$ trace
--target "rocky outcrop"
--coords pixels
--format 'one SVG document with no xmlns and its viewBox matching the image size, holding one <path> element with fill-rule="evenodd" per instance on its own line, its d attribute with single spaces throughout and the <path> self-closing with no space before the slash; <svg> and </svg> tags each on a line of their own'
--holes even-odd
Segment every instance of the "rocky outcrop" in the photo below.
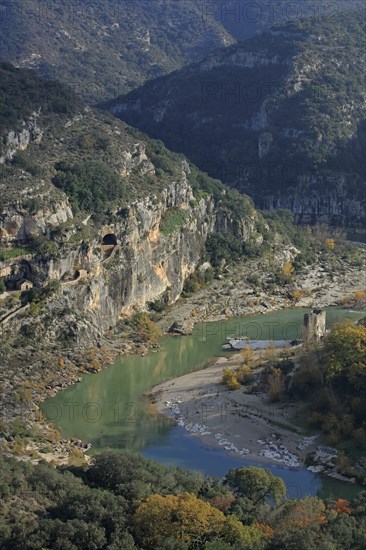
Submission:
<svg viewBox="0 0 366 550">
<path fill-rule="evenodd" d="M 19 242 L 28 241 L 32 236 L 36 236 L 44 234 L 49 230 L 74 218 L 68 200 L 65 196 L 60 194 L 59 198 L 47 203 L 47 199 L 41 203 L 41 199 L 38 195 L 34 202 L 35 206 L 39 200 L 40 205 L 35 207 L 35 211 L 31 213 L 27 205 L 27 200 L 25 197 L 4 206 L 2 210 L 0 208 L 0 236 L 1 242 L 8 244 L 15 242 Z"/>
<path fill-rule="evenodd" d="M 207 237 L 214 231 L 230 232 L 245 241 L 250 240 L 255 230 L 256 222 L 254 215 L 238 221 L 229 213 L 221 211 L 209 195 L 194 200 L 193 193 L 187 179 L 187 164 L 183 162 L 181 178 L 156 195 L 144 198 L 114 213 L 114 223 L 100 229 L 100 236 L 88 242 L 61 247 L 57 256 L 37 256 L 27 257 L 26 272 L 24 259 L 15 259 L 7 262 L 10 277 L 26 276 L 37 285 L 43 285 L 50 280 L 71 280 L 79 269 L 87 271 L 87 275 L 72 285 L 63 285 L 63 295 L 61 299 L 66 306 L 79 313 L 84 321 L 73 323 L 73 336 L 80 341 L 94 340 L 114 326 L 122 316 L 128 316 L 139 309 L 145 308 L 147 303 L 164 296 L 168 303 L 174 303 L 180 296 L 185 280 L 200 265 Z M 176 227 L 165 227 L 165 217 L 168 211 L 183 212 L 182 222 Z M 116 244 L 104 245 L 107 236 Z"/>
<path fill-rule="evenodd" d="M 27 121 L 23 121 L 21 129 L 9 131 L 2 139 L 3 142 L 0 149 L 1 153 L 0 158 L 0 165 L 12 159 L 18 151 L 22 151 L 26 149 L 31 142 L 40 143 L 43 136 L 43 132 L 39 126 L 37 120 L 40 114 L 34 111 L 32 115 Z"/>
<path fill-rule="evenodd" d="M 192 334 L 194 326 L 194 321 L 193 319 L 191 320 L 178 320 L 173 323 L 169 330 L 169 333 L 173 334 L 182 335 L 188 335 Z"/>
<path fill-rule="evenodd" d="M 287 209 L 293 212 L 296 221 L 300 223 L 322 223 L 341 226 L 358 227 L 363 227 L 366 216 L 366 205 L 364 199 L 365 187 L 361 181 L 358 185 L 352 185 L 358 192 L 352 196 L 349 190 L 351 183 L 346 176 L 336 176 L 332 175 L 326 176 L 309 176 L 301 177 L 301 183 L 295 188 L 290 188 L 283 193 L 279 192 L 272 195 L 268 195 L 257 201 L 257 206 L 266 210 Z"/>
<path fill-rule="evenodd" d="M 146 152 L 144 144 L 139 143 L 135 145 L 132 151 L 125 151 L 122 155 L 120 163 L 120 172 L 121 176 L 125 177 L 129 176 L 132 171 L 137 170 L 140 174 L 144 175 L 149 173 L 151 174 L 155 174 L 155 170 L 154 166 L 148 158 Z"/>
</svg>

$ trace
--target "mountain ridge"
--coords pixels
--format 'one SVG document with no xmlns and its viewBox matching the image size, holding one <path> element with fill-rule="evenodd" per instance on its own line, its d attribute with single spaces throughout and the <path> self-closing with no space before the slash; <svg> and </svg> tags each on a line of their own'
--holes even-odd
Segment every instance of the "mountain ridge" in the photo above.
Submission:
<svg viewBox="0 0 366 550">
<path fill-rule="evenodd" d="M 218 47 L 235 41 L 220 23 L 208 16 L 204 21 L 198 0 L 172 2 L 168 0 L 132 2 L 128 0 L 74 0 L 65 3 L 61 0 L 34 0 L 30 2 L 0 0 L 0 60 L 11 62 L 19 67 L 36 69 L 40 76 L 61 81 L 73 88 L 74 92 L 92 103 L 117 96 L 130 90 L 148 79 L 177 69 L 193 59 L 198 59 Z"/>
<path fill-rule="evenodd" d="M 314 24 L 312 20 L 294 21 L 275 27 L 271 31 L 212 53 L 203 61 L 155 80 L 106 105 L 113 113 L 152 136 L 163 140 L 169 148 L 183 153 L 202 169 L 255 198 L 257 205 L 263 209 L 277 203 L 283 204 L 306 222 L 315 220 L 338 224 L 363 224 L 365 212 L 364 196 L 365 166 L 362 150 L 365 140 L 366 100 L 364 91 L 365 27 L 362 11 L 349 12 Z M 305 188 L 303 200 L 314 195 L 314 202 L 303 209 L 291 207 L 299 198 L 294 190 Z M 321 185 L 325 190 L 323 197 L 319 189 Z M 355 200 L 359 206 L 354 210 Z"/>
</svg>

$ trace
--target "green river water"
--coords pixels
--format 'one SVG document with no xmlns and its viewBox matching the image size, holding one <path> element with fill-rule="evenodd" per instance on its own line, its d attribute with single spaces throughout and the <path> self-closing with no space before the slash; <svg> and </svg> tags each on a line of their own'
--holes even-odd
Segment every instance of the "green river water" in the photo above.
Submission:
<svg viewBox="0 0 366 550">
<path fill-rule="evenodd" d="M 177 426 L 169 419 L 157 414 L 145 396 L 155 385 L 201 368 L 214 356 L 223 355 L 222 345 L 229 336 L 247 336 L 253 339 L 300 339 L 304 313 L 309 309 L 295 308 L 262 315 L 254 315 L 222 322 L 197 324 L 193 335 L 182 337 L 162 337 L 160 351 L 148 353 L 144 356 L 123 356 L 112 365 L 97 374 L 85 375 L 82 381 L 42 403 L 42 413 L 60 428 L 64 437 L 75 437 L 92 443 L 92 453 L 110 449 L 121 452 L 126 451 L 138 452 L 167 464 L 174 464 L 201 471 L 211 475 L 224 475 L 229 468 L 254 463 L 230 455 L 221 449 L 209 448 Z M 271 470 L 285 479 L 291 496 L 301 496 L 305 494 L 315 494 L 322 488 L 328 494 L 334 492 L 348 497 L 356 488 L 328 479 L 324 481 L 304 468 L 290 469 L 274 465 Z M 361 312 L 352 312 L 330 307 L 327 314 L 328 325 L 345 317 L 355 320 L 363 316 Z"/>
</svg>

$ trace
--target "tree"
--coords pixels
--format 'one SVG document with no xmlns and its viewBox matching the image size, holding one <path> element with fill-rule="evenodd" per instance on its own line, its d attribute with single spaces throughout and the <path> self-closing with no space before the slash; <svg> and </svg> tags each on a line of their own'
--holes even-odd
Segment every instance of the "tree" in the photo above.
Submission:
<svg viewBox="0 0 366 550">
<path fill-rule="evenodd" d="M 351 515 L 352 513 L 352 511 L 350 505 L 348 501 L 344 499 L 338 498 L 338 499 L 335 505 L 335 510 L 337 514 L 345 513 L 346 514 Z"/>
<path fill-rule="evenodd" d="M 139 505 L 133 517 L 134 531 L 139 542 L 145 547 L 151 549 L 159 548 L 164 540 L 171 537 L 186 543 L 203 543 L 218 536 L 222 533 L 226 520 L 223 513 L 206 502 L 199 499 L 192 493 L 184 493 L 180 495 L 152 495 Z"/>
<path fill-rule="evenodd" d="M 240 496 L 245 496 L 256 504 L 263 502 L 267 499 L 271 499 L 278 503 L 286 494 L 286 485 L 282 479 L 273 475 L 269 470 L 257 467 L 251 466 L 246 468 L 231 469 L 225 479 L 228 484 L 235 489 Z"/>
<path fill-rule="evenodd" d="M 244 364 L 248 364 L 247 365 L 251 363 L 254 357 L 254 353 L 252 349 L 249 344 L 245 346 L 245 348 L 240 351 L 240 355 L 243 360 Z"/>
<path fill-rule="evenodd" d="M 266 360 L 273 364 L 278 356 L 278 351 L 274 342 L 273 340 L 269 341 L 267 346 L 264 352 L 264 356 Z"/>
<path fill-rule="evenodd" d="M 357 325 L 350 321 L 346 320 L 333 326 L 331 333 L 326 338 L 326 348 L 327 352 L 326 373 L 328 380 L 340 377 L 345 379 L 358 390 L 362 389 L 366 391 L 366 327 L 361 325 Z"/>
<path fill-rule="evenodd" d="M 275 402 L 280 400 L 284 398 L 285 392 L 285 382 L 283 374 L 279 368 L 273 368 L 268 378 L 268 395 L 271 401 Z"/>
<path fill-rule="evenodd" d="M 326 520 L 326 510 L 324 502 L 319 497 L 306 497 L 300 500 L 288 500 L 279 507 L 272 516 L 272 523 L 276 530 L 277 531 L 286 531 L 295 527 L 302 527 L 315 524 L 323 524 Z"/>
</svg>

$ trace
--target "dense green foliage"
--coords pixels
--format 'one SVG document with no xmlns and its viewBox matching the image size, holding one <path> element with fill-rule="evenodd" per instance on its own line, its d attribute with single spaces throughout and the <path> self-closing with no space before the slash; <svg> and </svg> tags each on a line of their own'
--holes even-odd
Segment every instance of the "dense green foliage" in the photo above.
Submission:
<svg viewBox="0 0 366 550">
<path fill-rule="evenodd" d="M 2 132 L 7 129 L 18 129 L 19 125 L 24 119 L 28 119 L 34 112 L 38 112 L 41 108 L 43 114 L 52 113 L 69 115 L 75 113 L 82 104 L 71 93 L 70 89 L 66 86 L 57 82 L 42 80 L 35 78 L 34 71 L 26 70 L 20 71 L 8 63 L 0 63 L 0 127 Z M 19 160 L 23 157 L 19 156 Z"/>
<path fill-rule="evenodd" d="M 64 191 L 68 196 L 72 205 L 75 210 L 92 211 L 97 212 L 102 210 L 108 205 L 119 199 L 123 198 L 125 194 L 125 188 L 122 180 L 109 165 L 101 161 L 90 161 L 79 164 L 71 164 L 67 162 L 62 162 L 56 166 L 57 172 L 53 179 L 54 185 Z"/>
<path fill-rule="evenodd" d="M 177 231 L 182 226 L 186 223 L 187 219 L 187 214 L 185 211 L 175 207 L 167 209 L 162 217 L 160 225 L 160 230 L 162 234 L 166 236 L 173 232 Z"/>
<path fill-rule="evenodd" d="M 1 59 L 12 62 L 23 67 L 35 68 L 41 76 L 63 81 L 84 98 L 94 102 L 113 97 L 132 89 L 146 80 L 167 73 L 203 56 L 212 50 L 233 41 L 219 22 L 209 16 L 203 21 L 198 0 L 181 2 L 140 0 L 136 3 L 129 0 L 76 0 L 67 4 L 62 0 L 34 0 L 30 2 L 0 0 L 1 20 L 0 45 Z"/>
<path fill-rule="evenodd" d="M 210 263 L 215 267 L 219 266 L 224 259 L 227 264 L 233 261 L 237 261 L 244 257 L 255 257 L 255 255 L 260 254 L 259 247 L 255 247 L 244 242 L 232 235 L 220 232 L 210 235 L 207 241 L 206 248 Z"/>
<path fill-rule="evenodd" d="M 333 325 L 331 332 L 325 337 L 325 345 L 308 351 L 301 360 L 300 368 L 295 371 L 288 393 L 292 399 L 305 399 L 309 403 L 307 415 L 309 424 L 323 431 L 329 444 L 336 446 L 347 451 L 348 459 L 340 459 L 339 468 L 341 472 L 355 477 L 364 482 L 365 477 L 362 468 L 354 468 L 352 458 L 356 459 L 364 455 L 366 443 L 366 329 L 362 321 L 356 325 L 349 320 Z"/>
<path fill-rule="evenodd" d="M 237 190 L 227 187 L 219 180 L 211 177 L 205 173 L 201 172 L 195 167 L 192 164 L 189 176 L 189 180 L 196 195 L 200 196 L 205 193 L 213 197 L 218 205 L 219 205 L 222 211 L 231 212 L 237 220 L 238 218 L 245 216 L 252 215 L 254 212 L 254 204 L 248 196 L 240 194 Z"/>
<path fill-rule="evenodd" d="M 366 494 L 362 493 L 350 504 L 342 500 L 325 502 L 313 496 L 297 500 L 284 500 L 284 483 L 265 470 L 251 467 L 232 471 L 222 480 L 208 478 L 176 468 L 169 468 L 137 456 L 106 453 L 96 456 L 91 466 L 56 469 L 45 463 L 34 466 L 29 463 L 1 459 L 0 478 L 0 547 L 5 550 L 105 550 L 162 549 L 261 550 L 326 548 L 330 550 L 358 550 L 365 546 L 365 512 Z"/>
<path fill-rule="evenodd" d="M 313 0 L 302 0 L 295 2 L 288 0 L 278 0 L 271 2 L 264 0 L 249 1 L 227 0 L 223 3 L 222 0 L 211 0 L 208 11 L 214 14 L 216 19 L 220 19 L 225 28 L 238 40 L 243 40 L 267 29 L 273 25 L 292 19 L 297 20 L 304 17 L 309 16 L 316 20 L 320 17 L 330 17 L 345 10 L 364 7 L 364 0 L 348 0 L 340 2 L 328 2 L 328 0 L 318 0 L 315 4 Z"/>
</svg>

